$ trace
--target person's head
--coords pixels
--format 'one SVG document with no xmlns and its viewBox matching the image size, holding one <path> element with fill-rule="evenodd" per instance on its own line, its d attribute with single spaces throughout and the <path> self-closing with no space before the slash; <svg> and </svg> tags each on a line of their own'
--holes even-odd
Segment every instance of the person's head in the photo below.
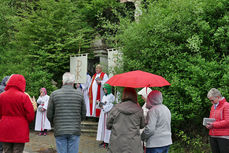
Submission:
<svg viewBox="0 0 229 153">
<path fill-rule="evenodd" d="M 65 72 L 62 78 L 63 85 L 72 85 L 73 86 L 75 82 L 75 76 L 69 72 Z"/>
<path fill-rule="evenodd" d="M 163 100 L 162 93 L 160 91 L 154 90 L 150 92 L 147 98 L 147 101 L 146 108 L 150 109 L 150 107 L 151 109 L 153 105 L 157 105 L 162 104 Z"/>
<path fill-rule="evenodd" d="M 126 87 L 126 89 L 125 87 L 123 93 L 122 98 L 122 102 L 129 100 L 135 103 L 137 103 L 137 94 L 135 89 L 133 88 Z"/>
<path fill-rule="evenodd" d="M 143 100 L 146 101 L 148 95 L 152 90 L 151 89 L 147 87 L 146 89 L 146 87 L 142 89 L 138 92 L 138 95 L 141 95 Z"/>
<path fill-rule="evenodd" d="M 207 96 L 209 100 L 210 100 L 212 104 L 217 104 L 222 97 L 222 96 L 219 90 L 215 88 L 213 88 L 208 92 Z"/>
<path fill-rule="evenodd" d="M 17 74 L 12 74 L 8 80 L 5 88 L 6 92 L 9 88 L 13 87 L 18 89 L 23 92 L 25 92 L 26 85 L 26 81 L 23 75 Z"/>
<path fill-rule="evenodd" d="M 46 95 L 47 95 L 47 91 L 46 88 L 42 88 L 41 87 L 40 92 L 43 96 Z"/>
<path fill-rule="evenodd" d="M 105 84 L 104 83 L 103 88 L 105 94 L 110 94 L 112 92 L 112 88 L 109 84 Z"/>
<path fill-rule="evenodd" d="M 96 73 L 98 74 L 102 72 L 102 67 L 99 63 L 97 66 L 96 64 Z"/>
</svg>

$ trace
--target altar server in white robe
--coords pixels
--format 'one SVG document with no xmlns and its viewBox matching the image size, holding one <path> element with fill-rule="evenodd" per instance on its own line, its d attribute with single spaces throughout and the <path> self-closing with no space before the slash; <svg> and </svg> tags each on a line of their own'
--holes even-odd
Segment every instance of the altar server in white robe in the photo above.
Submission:
<svg viewBox="0 0 229 153">
<path fill-rule="evenodd" d="M 89 90 L 89 94 L 90 110 L 90 116 L 95 117 L 99 117 L 100 113 L 100 109 L 96 109 L 96 105 L 97 101 L 101 101 L 102 98 L 104 94 L 103 87 L 104 84 L 107 80 L 108 82 L 108 77 L 106 73 L 102 72 L 102 67 L 99 63 L 96 67 L 96 73 L 93 75 Z"/>
<path fill-rule="evenodd" d="M 114 101 L 115 101 L 115 96 L 111 93 L 112 91 L 112 87 L 110 85 L 106 84 L 105 83 L 103 87 L 105 95 L 103 97 L 101 102 L 99 102 L 99 106 L 101 109 L 101 111 L 99 119 L 98 127 L 97 132 L 97 136 L 96 140 L 98 141 L 102 141 L 103 142 L 99 145 L 102 147 L 107 147 L 109 143 L 110 136 L 111 130 L 108 130 L 106 127 L 106 121 L 109 114 L 109 111 L 112 109 Z"/>
<path fill-rule="evenodd" d="M 41 88 L 40 91 L 40 95 L 37 101 L 38 104 L 40 104 L 37 109 L 36 118 L 35 127 L 35 131 L 40 131 L 39 136 L 43 135 L 46 136 L 47 134 L 47 130 L 51 130 L 51 126 L 49 120 L 47 118 L 47 109 L 48 105 L 49 97 L 47 94 L 47 92 L 45 88 Z"/>
<path fill-rule="evenodd" d="M 80 84 L 81 86 L 84 97 L 86 107 L 87 113 L 86 111 L 86 116 L 90 116 L 90 106 L 88 92 L 90 85 L 91 81 L 91 77 L 88 73 L 86 79 L 86 83 Z"/>
</svg>

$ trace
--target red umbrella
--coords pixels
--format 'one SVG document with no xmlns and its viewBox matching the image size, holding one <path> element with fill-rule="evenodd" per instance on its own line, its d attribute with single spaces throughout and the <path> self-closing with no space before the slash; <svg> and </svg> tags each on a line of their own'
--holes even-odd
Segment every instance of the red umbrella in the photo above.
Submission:
<svg viewBox="0 0 229 153">
<path fill-rule="evenodd" d="M 112 86 L 130 87 L 135 88 L 152 87 L 160 87 L 164 86 L 171 85 L 169 82 L 162 77 L 154 74 L 138 70 L 134 71 L 132 71 L 120 74 L 115 75 L 109 79 L 106 83 Z"/>
</svg>

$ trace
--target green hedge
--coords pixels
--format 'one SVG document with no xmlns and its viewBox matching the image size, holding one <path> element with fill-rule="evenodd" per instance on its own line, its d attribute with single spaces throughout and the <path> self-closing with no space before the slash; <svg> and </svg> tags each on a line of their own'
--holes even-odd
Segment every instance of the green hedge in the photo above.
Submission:
<svg viewBox="0 0 229 153">
<path fill-rule="evenodd" d="M 122 47 L 124 66 L 124 71 L 136 70 L 138 69 L 160 75 L 167 79 L 172 85 L 169 87 L 158 88 L 156 89 L 162 91 L 164 99 L 164 103 L 168 106 L 172 113 L 172 126 L 174 134 L 179 130 L 183 130 L 193 137 L 199 128 L 205 135 L 207 131 L 202 125 L 202 118 L 208 116 L 211 104 L 206 96 L 208 91 L 214 87 L 219 89 L 225 97 L 229 99 L 229 70 L 229 59 L 228 55 L 229 37 L 229 13 L 227 8 L 229 7 L 229 1 L 225 0 L 195 0 L 191 1 L 183 0 L 174 0 L 170 1 L 164 0 L 149 2 L 149 6 L 144 10 L 139 22 L 121 24 L 119 34 L 115 37 L 118 41 L 118 47 Z"/>
</svg>

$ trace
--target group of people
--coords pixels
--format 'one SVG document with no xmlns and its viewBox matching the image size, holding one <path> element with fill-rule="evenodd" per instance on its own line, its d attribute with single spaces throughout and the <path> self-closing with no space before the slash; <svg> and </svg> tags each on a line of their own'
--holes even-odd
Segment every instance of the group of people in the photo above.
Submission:
<svg viewBox="0 0 229 153">
<path fill-rule="evenodd" d="M 73 153 L 78 152 L 79 139 L 80 135 L 80 127 L 81 121 L 85 119 L 86 115 L 86 109 L 84 100 L 82 92 L 73 88 L 75 81 L 75 76 L 68 72 L 63 75 L 63 84 L 61 88 L 53 92 L 49 97 L 45 88 L 41 88 L 39 97 L 36 103 L 40 104 L 37 108 L 33 101 L 27 93 L 25 93 L 26 83 L 25 77 L 19 74 L 14 74 L 9 77 L 7 77 L 7 81 L 2 82 L 1 86 L 4 90 L 0 95 L 0 142 L 2 142 L 3 152 L 6 153 L 23 153 L 24 147 L 26 142 L 29 142 L 29 124 L 34 120 L 35 116 L 35 111 L 37 111 L 36 119 L 35 130 L 41 131 L 39 135 L 46 135 L 48 130 L 50 129 L 50 123 L 54 125 L 54 133 L 56 140 L 56 144 L 58 153 Z"/>
<path fill-rule="evenodd" d="M 37 111 L 36 117 L 35 130 L 40 131 L 39 135 L 47 135 L 47 131 L 51 129 L 50 125 L 54 125 L 54 134 L 56 141 L 57 153 L 77 153 L 79 148 L 80 135 L 81 131 L 80 129 L 81 121 L 85 119 L 87 113 L 87 116 L 95 116 L 99 115 L 98 131 L 96 140 L 102 141 L 101 146 L 107 147 L 109 153 L 142 153 L 145 147 L 146 153 L 168 153 L 169 147 L 172 143 L 171 124 L 171 112 L 163 103 L 163 97 L 161 92 L 157 90 L 152 90 L 149 88 L 144 88 L 138 93 L 145 102 L 142 109 L 138 103 L 136 89 L 126 87 L 123 92 L 121 102 L 114 105 L 115 97 L 112 93 L 112 87 L 106 83 L 106 74 L 101 72 L 101 68 L 99 65 L 97 73 L 92 78 L 91 85 L 79 84 L 77 89 L 74 88 L 75 76 L 68 72 L 64 73 L 62 80 L 63 84 L 61 88 L 53 92 L 48 96 L 45 88 L 40 88 L 40 95 L 37 101 L 39 106 L 34 105 L 34 101 L 25 92 L 26 82 L 24 77 L 18 74 L 14 74 L 3 79 L 0 88 L 1 93 L 0 96 L 0 141 L 3 145 L 3 153 L 22 153 L 26 142 L 29 142 L 29 123 L 33 121 L 35 116 L 35 111 Z M 229 149 L 229 104 L 217 89 L 213 88 L 208 93 L 207 97 L 213 103 L 210 114 L 210 118 L 214 118 L 215 122 L 207 123 L 206 127 L 209 131 L 211 148 L 213 153 L 226 153 Z M 89 103 L 86 102 L 85 93 L 87 87 L 89 95 Z"/>
</svg>

